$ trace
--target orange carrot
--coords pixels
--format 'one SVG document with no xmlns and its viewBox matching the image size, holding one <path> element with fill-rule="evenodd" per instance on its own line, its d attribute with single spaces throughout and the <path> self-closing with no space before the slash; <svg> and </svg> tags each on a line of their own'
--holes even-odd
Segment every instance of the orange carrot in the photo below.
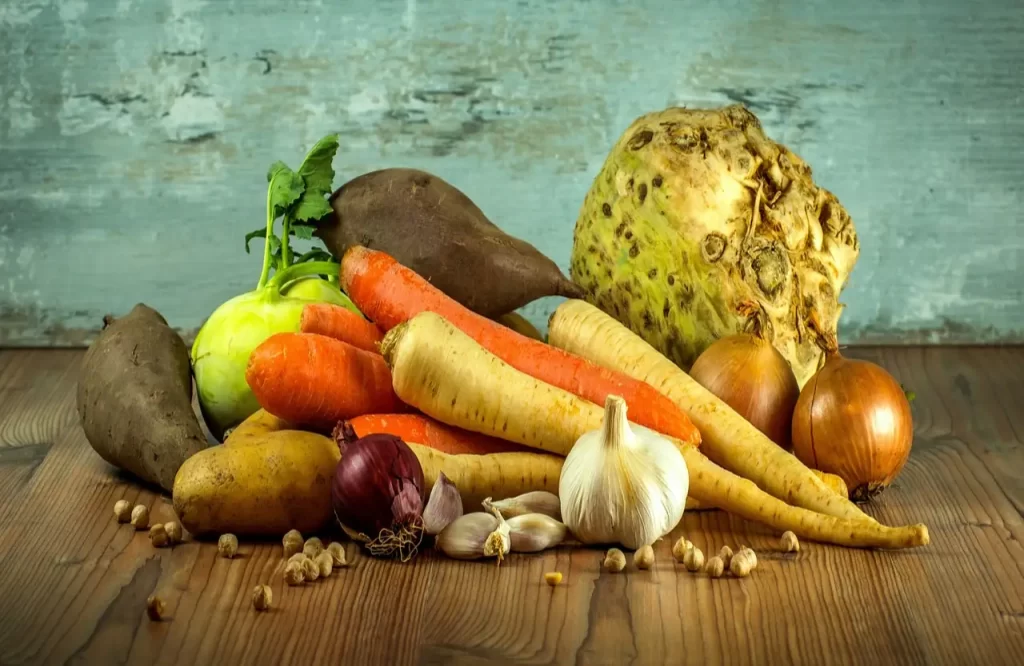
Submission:
<svg viewBox="0 0 1024 666">
<path fill-rule="evenodd" d="M 474 454 L 479 455 L 508 452 L 527 452 L 532 450 L 514 443 L 447 425 L 422 414 L 369 414 L 353 418 L 349 422 L 359 438 L 373 433 L 387 433 L 398 437 L 407 442 L 420 444 L 448 454 Z"/>
<path fill-rule="evenodd" d="M 342 257 L 341 278 L 344 290 L 364 314 L 386 331 L 424 311 L 431 311 L 442 316 L 486 349 L 516 369 L 541 381 L 560 388 L 601 406 L 610 393 L 625 398 L 634 422 L 691 444 L 700 443 L 700 434 L 683 410 L 648 384 L 596 365 L 579 357 L 523 335 L 469 310 L 447 296 L 415 272 L 400 264 L 388 254 L 353 245 Z"/>
<path fill-rule="evenodd" d="M 272 335 L 251 353 L 246 372 L 246 380 L 261 407 L 274 416 L 296 424 L 328 431 L 339 421 L 368 413 L 397 412 L 407 409 L 394 393 L 390 372 L 382 357 L 329 337 L 315 334 L 286 332 Z"/>
<path fill-rule="evenodd" d="M 379 353 L 379 344 L 384 335 L 377 326 L 345 307 L 328 303 L 316 303 L 305 306 L 302 312 L 299 329 L 303 332 L 323 335 L 337 339 L 369 352 Z"/>
</svg>

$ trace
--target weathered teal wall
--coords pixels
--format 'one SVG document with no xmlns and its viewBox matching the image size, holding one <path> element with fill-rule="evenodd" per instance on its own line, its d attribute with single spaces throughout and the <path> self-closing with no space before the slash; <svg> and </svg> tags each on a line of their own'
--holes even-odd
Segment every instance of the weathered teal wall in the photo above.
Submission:
<svg viewBox="0 0 1024 666">
<path fill-rule="evenodd" d="M 498 224 L 528 239 L 567 268 L 576 212 L 609 147 L 635 116 L 671 105 L 706 106 L 742 101 L 761 118 L 771 136 L 791 146 L 851 211 L 862 241 L 862 255 L 846 292 L 843 336 L 846 341 L 983 341 L 1024 339 L 1022 258 L 1024 254 L 1024 4 L 1005 0 L 901 2 L 641 0 L 399 1 L 1 0 L 0 10 L 0 344 L 69 344 L 87 340 L 105 312 L 124 312 L 137 301 L 148 302 L 184 330 L 195 328 L 217 304 L 256 283 L 259 257 L 242 252 L 241 237 L 263 218 L 266 167 L 278 158 L 295 164 L 312 141 L 339 130 L 338 182 L 373 168 L 404 165 L 431 170 L 466 191 Z M 526 310 L 540 324 L 552 303 L 539 302 Z"/>
</svg>

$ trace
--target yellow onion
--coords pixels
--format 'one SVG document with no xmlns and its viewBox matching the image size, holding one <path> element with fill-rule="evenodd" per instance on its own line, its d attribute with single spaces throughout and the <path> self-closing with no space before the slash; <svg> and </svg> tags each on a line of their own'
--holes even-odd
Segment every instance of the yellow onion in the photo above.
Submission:
<svg viewBox="0 0 1024 666">
<path fill-rule="evenodd" d="M 755 334 L 742 333 L 721 338 L 708 347 L 695 361 L 689 373 L 692 378 L 722 400 L 775 443 L 788 450 L 790 446 L 791 420 L 800 391 L 795 375 L 786 359 L 770 342 Z"/>
<path fill-rule="evenodd" d="M 807 466 L 840 476 L 847 483 L 853 501 L 864 501 L 885 489 L 899 474 L 909 457 L 913 438 L 913 425 L 910 405 L 902 387 L 886 370 L 871 362 L 845 358 L 834 348 L 826 350 L 826 362 L 803 388 L 795 409 L 792 426 L 793 453 Z"/>
</svg>

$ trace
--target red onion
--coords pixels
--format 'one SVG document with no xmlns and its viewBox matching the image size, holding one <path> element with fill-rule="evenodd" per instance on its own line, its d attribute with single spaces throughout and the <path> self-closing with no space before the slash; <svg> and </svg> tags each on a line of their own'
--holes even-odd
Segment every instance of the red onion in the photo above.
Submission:
<svg viewBox="0 0 1024 666">
<path fill-rule="evenodd" d="M 397 557 L 406 562 L 415 555 L 423 535 L 422 515 L 424 478 L 420 463 L 408 445 L 399 438 L 388 434 L 369 434 L 359 439 L 349 424 L 341 423 L 333 432 L 342 454 L 333 479 L 331 495 L 335 517 L 342 529 L 352 538 L 362 543 L 373 556 Z"/>
</svg>

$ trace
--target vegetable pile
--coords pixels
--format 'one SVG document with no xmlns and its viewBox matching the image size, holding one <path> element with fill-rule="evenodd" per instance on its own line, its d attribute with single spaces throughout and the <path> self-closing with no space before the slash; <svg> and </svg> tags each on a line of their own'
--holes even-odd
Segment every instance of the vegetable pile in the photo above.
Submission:
<svg viewBox="0 0 1024 666">
<path fill-rule="evenodd" d="M 712 129 L 705 148 L 667 146 L 646 116 L 615 149 L 585 204 L 576 232 L 572 283 L 534 247 L 501 231 L 462 192 L 433 174 L 393 168 L 358 176 L 331 194 L 338 139 L 332 135 L 314 145 L 296 171 L 277 161 L 268 171 L 266 226 L 245 236 L 265 242 L 257 289 L 218 306 L 199 332 L 190 355 L 159 313 L 140 305 L 127 317 L 111 322 L 87 354 L 77 402 L 91 446 L 109 462 L 170 492 L 178 521 L 149 528 L 154 547 L 168 547 L 187 538 L 215 538 L 227 558 L 239 549 L 238 537 L 283 539 L 283 580 L 297 586 L 326 577 L 349 561 L 340 541 L 325 548 L 319 535 L 336 534 L 370 556 L 410 562 L 428 548 L 458 560 L 496 560 L 558 547 L 601 547 L 597 565 L 612 573 L 655 566 L 653 544 L 680 527 L 685 510 L 723 510 L 777 531 L 782 553 L 797 553 L 801 540 L 858 548 L 915 548 L 930 543 L 926 525 L 882 525 L 860 505 L 891 484 L 908 460 L 914 428 L 903 388 L 881 367 L 841 356 L 836 339 L 836 296 L 856 253 L 856 239 L 839 204 L 815 187 L 799 159 L 763 137 L 746 111 L 670 112 L 660 130 L 682 140 L 703 124 Z M 757 568 L 757 555 L 743 544 L 705 551 L 680 536 L 672 555 L 688 572 L 743 578 Z M 792 220 L 798 203 L 809 196 L 829 215 L 816 220 L 830 234 L 825 249 L 787 254 L 794 263 L 772 272 L 773 242 L 812 233 Z M 567 296 L 549 320 L 547 340 L 513 309 L 549 294 Z M 145 530 L 149 517 L 126 502 L 114 508 L 117 520 Z M 191 402 L 190 367 L 203 421 L 218 443 L 209 446 Z M 254 609 L 271 608 L 270 587 L 253 590 Z M 811 266 L 830 269 L 828 282 L 806 278 Z M 795 282 L 820 290 L 817 297 L 798 299 Z M 711 203 L 694 194 L 715 187 L 725 194 Z M 781 280 L 777 289 L 753 288 L 769 275 Z M 794 337 L 793 321 L 815 334 Z M 562 585 L 560 572 L 547 573 L 548 585 Z M 315 246 L 300 254 L 295 245 L 306 240 Z M 727 188 L 723 169 L 739 179 Z"/>
</svg>

